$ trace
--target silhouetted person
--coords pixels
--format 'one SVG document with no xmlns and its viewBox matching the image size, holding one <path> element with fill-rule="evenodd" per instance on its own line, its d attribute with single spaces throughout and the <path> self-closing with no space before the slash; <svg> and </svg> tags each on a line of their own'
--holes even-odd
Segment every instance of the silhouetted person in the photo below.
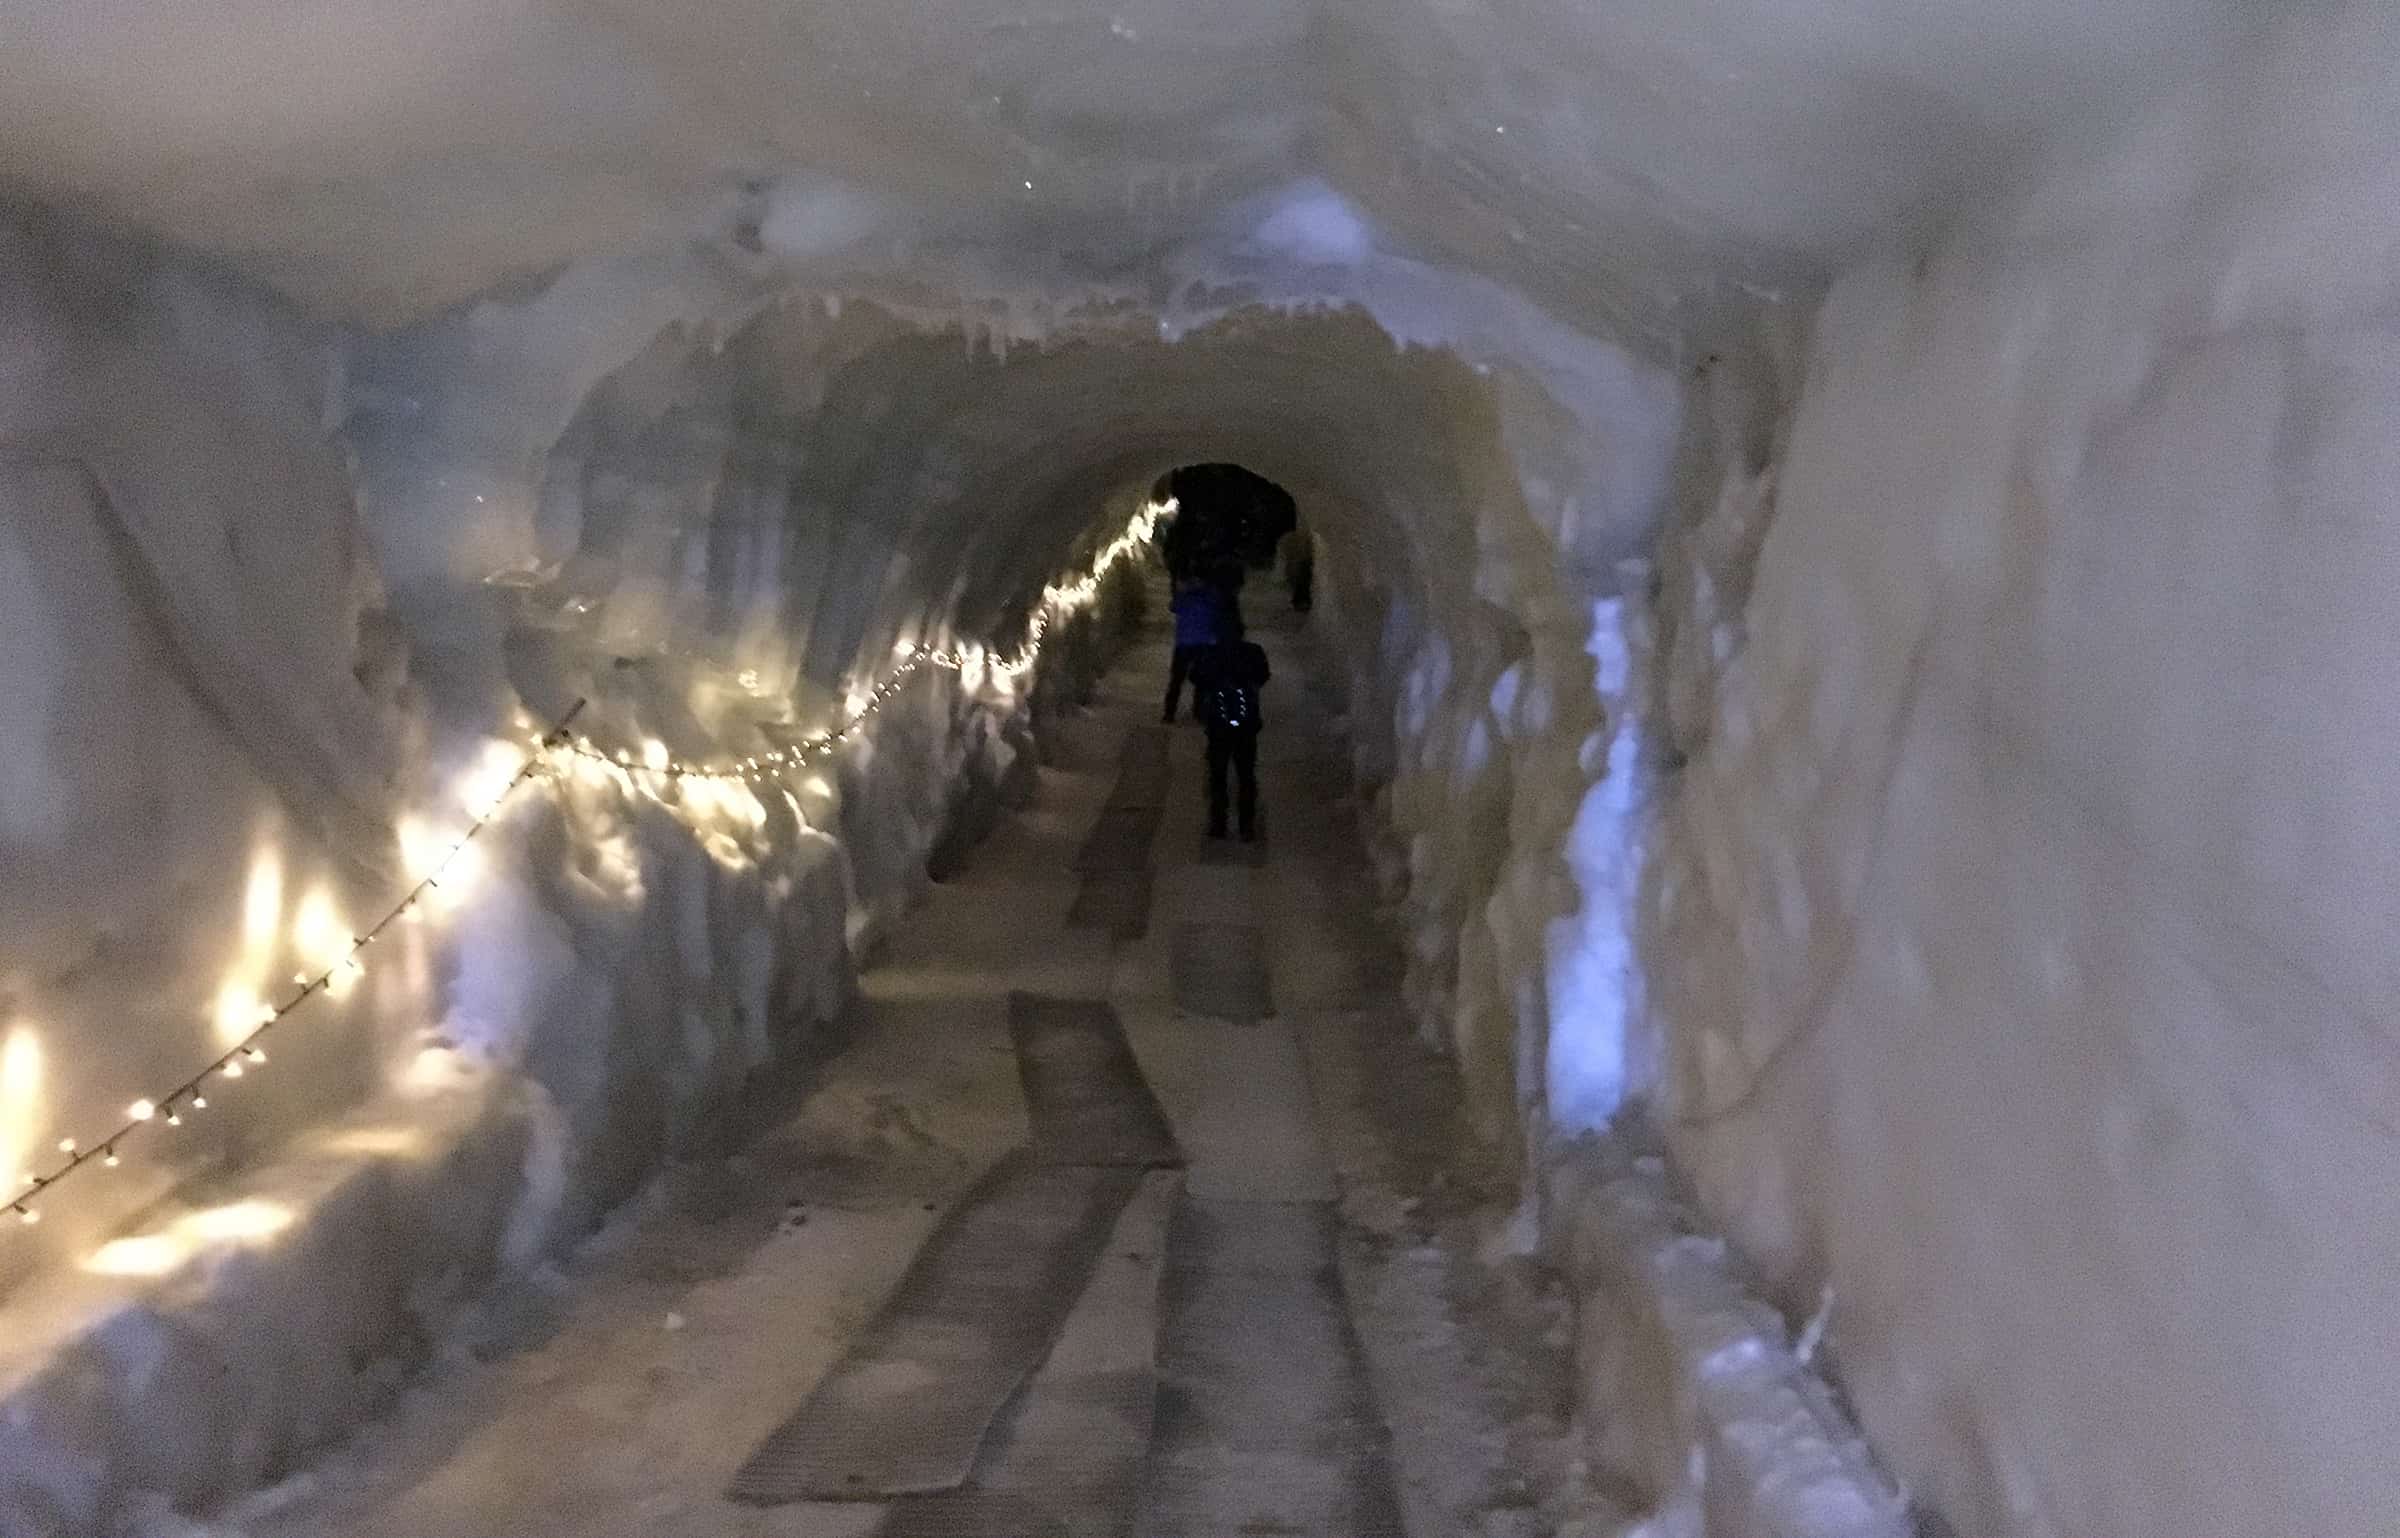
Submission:
<svg viewBox="0 0 2400 1538">
<path fill-rule="evenodd" d="M 1231 608 L 1220 589 L 1211 580 L 1189 579 L 1177 580 L 1170 608 L 1174 618 L 1175 637 L 1170 674 L 1161 717 L 1163 722 L 1174 723 L 1186 681 L 1195 660 L 1220 639 Z"/>
<path fill-rule="evenodd" d="M 1263 724 L 1258 690 L 1271 678 L 1267 656 L 1262 647 L 1244 638 L 1238 616 L 1229 616 L 1222 638 L 1193 661 L 1190 674 L 1195 691 L 1195 712 L 1206 728 L 1209 781 L 1209 837 L 1222 838 L 1227 835 L 1229 770 L 1238 783 L 1238 829 L 1244 842 L 1254 839 L 1256 831 L 1256 758 L 1258 737 Z"/>
<path fill-rule="evenodd" d="M 1166 520 L 1156 539 L 1161 558 L 1173 580 L 1179 584 L 1200 571 L 1205 559 L 1206 521 L 1197 507 L 1184 507 Z"/>
<path fill-rule="evenodd" d="M 1285 579 L 1291 598 L 1291 606 L 1295 611 L 1308 612 L 1313 604 L 1313 541 L 1304 529 L 1295 528 L 1284 537 L 1281 548 Z"/>
<path fill-rule="evenodd" d="M 1228 556 L 1219 559 L 1210 569 L 1220 608 L 1219 635 L 1239 634 L 1246 629 L 1240 598 L 1247 573 L 1243 563 L 1237 558 Z"/>
</svg>

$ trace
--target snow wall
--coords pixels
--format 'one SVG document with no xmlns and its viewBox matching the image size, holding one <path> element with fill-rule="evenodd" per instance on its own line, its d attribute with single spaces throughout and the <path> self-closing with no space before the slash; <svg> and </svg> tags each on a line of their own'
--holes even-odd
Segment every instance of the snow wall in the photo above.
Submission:
<svg viewBox="0 0 2400 1538">
<path fill-rule="evenodd" d="M 1714 381 L 1723 448 L 1662 553 L 1649 726 L 1663 769 L 1638 922 L 1664 1072 L 1657 1101 L 1678 1166 L 1796 1321 L 1832 1299 L 1825 1345 L 1842 1386 L 1889 1463 L 1966 1535 L 2381 1534 L 2400 1505 L 2400 1403 L 2385 1342 L 2400 1292 L 2386 1249 L 2400 1222 L 2393 996 L 2400 897 L 2400 722 L 2384 701 L 2400 660 L 2392 618 L 2400 368 L 2392 331 L 2400 185 L 2388 147 L 2400 46 L 2388 21 L 2306 31 L 2151 116 L 2115 151 L 1841 277 L 1788 370 Z"/>
<path fill-rule="evenodd" d="M 1034 673 L 922 670 L 838 753 L 771 786 L 668 779 L 637 766 L 761 753 L 844 719 L 906 646 L 948 644 L 968 549 L 879 515 L 869 474 L 808 500 L 791 479 L 793 418 L 771 391 L 738 389 L 756 355 L 659 335 L 594 360 L 583 400 L 524 358 L 540 328 L 506 307 L 479 316 L 475 375 L 440 328 L 374 343 L 325 328 L 204 265 L 41 215 L 6 226 L 10 359 L 0 577 L 8 656 L 0 1059 L 8 1169 L 55 1169 L 61 1138 L 106 1136 L 138 1095 L 158 1101 L 111 1169 L 92 1165 L 30 1202 L 0 1265 L 10 1328 L 0 1367 L 0 1533 L 115 1533 L 164 1504 L 191 1511 L 281 1473 L 371 1412 L 485 1289 L 546 1264 L 676 1157 L 723 1148 L 846 1013 L 856 957 L 1031 784 L 1042 724 L 1086 688 L 1141 600 L 1127 569 L 1050 636 Z M 306 1003 L 267 1039 L 268 1060 L 176 1100 L 165 1092 L 256 1027 L 259 1007 L 333 961 L 416 880 L 577 699 L 577 729 L 638 767 L 586 762 L 511 799 L 418 914 L 364 953 L 364 980 Z M 1097 493 L 1023 549 L 980 557 L 986 620 L 1007 641 L 1044 578 L 1075 565 L 1138 504 Z M 937 582 L 903 560 L 949 559 Z"/>
</svg>

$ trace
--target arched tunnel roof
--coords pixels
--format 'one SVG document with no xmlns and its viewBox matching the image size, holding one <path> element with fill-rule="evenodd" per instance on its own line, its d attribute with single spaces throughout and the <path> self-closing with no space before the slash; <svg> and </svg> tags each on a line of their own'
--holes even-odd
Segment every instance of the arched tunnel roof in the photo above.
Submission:
<svg viewBox="0 0 2400 1538">
<path fill-rule="evenodd" d="M 1517 0 L 1482 8 L 1415 0 L 1127 0 L 1015 10 L 950 0 L 868 5 L 739 0 L 667 8 L 626 0 L 410 5 L 344 0 L 298 8 L 262 0 L 168 9 L 129 0 L 35 0 L 12 9 L 0 62 L 0 173 L 39 199 L 76 204 L 218 255 L 328 313 L 397 324 L 600 253 L 731 217 L 767 250 L 905 268 L 933 246 L 1044 254 L 1081 277 L 1140 277 L 1249 203 L 1319 178 L 1353 213 L 1302 199 L 1247 224 L 1297 261 L 1341 264 L 1363 239 L 1500 281 L 1591 325 L 1663 338 L 1729 297 L 1799 283 L 1895 220 L 1999 176 L 2030 149 L 2121 115 L 2257 20 L 2242 0 L 2027 0 L 2014 4 L 1748 0 Z"/>
</svg>

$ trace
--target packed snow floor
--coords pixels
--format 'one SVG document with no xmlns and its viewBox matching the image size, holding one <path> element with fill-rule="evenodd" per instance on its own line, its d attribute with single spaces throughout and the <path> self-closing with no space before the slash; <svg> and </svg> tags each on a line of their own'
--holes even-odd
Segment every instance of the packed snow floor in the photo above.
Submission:
<svg viewBox="0 0 2400 1538">
<path fill-rule="evenodd" d="M 1155 728 L 1167 648 L 1146 632 L 1073 723 L 1032 807 L 1010 818 L 899 930 L 862 981 L 862 1003 L 845 1034 L 729 1158 L 675 1169 L 559 1273 L 483 1312 L 384 1422 L 314 1469 L 192 1531 L 257 1538 L 655 1538 L 833 1538 L 900 1531 L 905 1514 L 873 1501 L 750 1506 L 723 1498 L 734 1472 L 843 1357 L 952 1209 L 1029 1131 L 1007 1006 L 1011 990 L 1112 1003 L 1189 1166 L 1142 1178 L 1048 1355 L 991 1433 L 1029 1460 L 1040 1452 L 1045 1414 L 1085 1377 L 1210 1362 L 1212 1419 L 1162 1397 L 1140 1473 L 1148 1531 L 1349 1534 L 1342 1481 L 1363 1469 L 1412 1538 L 1611 1532 L 1624 1515 L 1589 1490 L 1569 1430 L 1565 1305 L 1542 1273 L 1502 1243 L 1510 1190 L 1464 1136 L 1453 1074 L 1407 1033 L 1394 997 L 1398 961 L 1373 905 L 1332 678 L 1305 629 L 1283 614 L 1258 625 L 1276 667 L 1261 758 L 1267 838 L 1252 849 L 1204 840 L 1199 730 L 1175 728 L 1151 847 L 1147 923 L 1070 928 L 1078 856 L 1126 768 L 1128 738 Z M 1178 1010 L 1173 962 L 1179 927 L 1252 925 L 1266 938 L 1273 1015 L 1249 1025 Z M 1339 1399 L 1373 1426 L 1373 1458 L 1344 1473 L 1257 1445 L 1279 1417 L 1317 1413 Z M 1122 1532 L 1122 1518 L 1098 1506 L 1059 1515 L 1059 1532 Z M 1301 1275 L 1276 1259 L 1318 1244 L 1338 1263 Z M 1276 1334 L 1316 1344 L 1279 1358 L 1259 1351 Z"/>
</svg>

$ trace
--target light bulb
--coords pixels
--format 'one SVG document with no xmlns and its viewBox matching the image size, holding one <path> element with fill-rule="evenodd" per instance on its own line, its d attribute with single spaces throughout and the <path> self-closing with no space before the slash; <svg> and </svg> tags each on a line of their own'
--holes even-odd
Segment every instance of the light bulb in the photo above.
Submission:
<svg viewBox="0 0 2400 1538">
<path fill-rule="evenodd" d="M 59 1152 L 63 1154 L 72 1155 L 76 1153 L 79 1145 L 75 1139 L 70 1137 L 62 1139 L 56 1145 Z"/>
<path fill-rule="evenodd" d="M 170 1108 L 165 1118 L 166 1124 L 171 1127 L 179 1127 L 183 1124 L 180 1112 Z"/>
<path fill-rule="evenodd" d="M 327 978 L 326 991 L 337 1000 L 346 997 L 367 972 L 364 963 L 356 956 L 352 956 L 335 967 Z"/>
<path fill-rule="evenodd" d="M 208 1101 L 204 1095 L 195 1094 L 190 1103 L 195 1111 L 208 1109 Z"/>
<path fill-rule="evenodd" d="M 228 1079 L 240 1079 L 246 1070 L 238 1059 L 224 1064 L 221 1070 L 222 1076 Z"/>
<path fill-rule="evenodd" d="M 14 1208 L 22 1225 L 32 1226 L 40 1222 L 40 1212 L 36 1209 L 20 1205 Z"/>
<path fill-rule="evenodd" d="M 243 1049 L 243 1056 L 254 1065 L 263 1065 L 268 1061 L 266 1052 L 261 1048 L 250 1046 Z"/>
<path fill-rule="evenodd" d="M 116 1168 L 122 1163 L 118 1154 L 112 1148 L 104 1154 L 103 1165 L 108 1168 Z"/>
<path fill-rule="evenodd" d="M 147 1122 L 155 1116 L 157 1108 L 153 1102 L 147 1099 L 141 1099 L 134 1102 L 128 1109 L 130 1119 L 137 1122 Z"/>
</svg>

